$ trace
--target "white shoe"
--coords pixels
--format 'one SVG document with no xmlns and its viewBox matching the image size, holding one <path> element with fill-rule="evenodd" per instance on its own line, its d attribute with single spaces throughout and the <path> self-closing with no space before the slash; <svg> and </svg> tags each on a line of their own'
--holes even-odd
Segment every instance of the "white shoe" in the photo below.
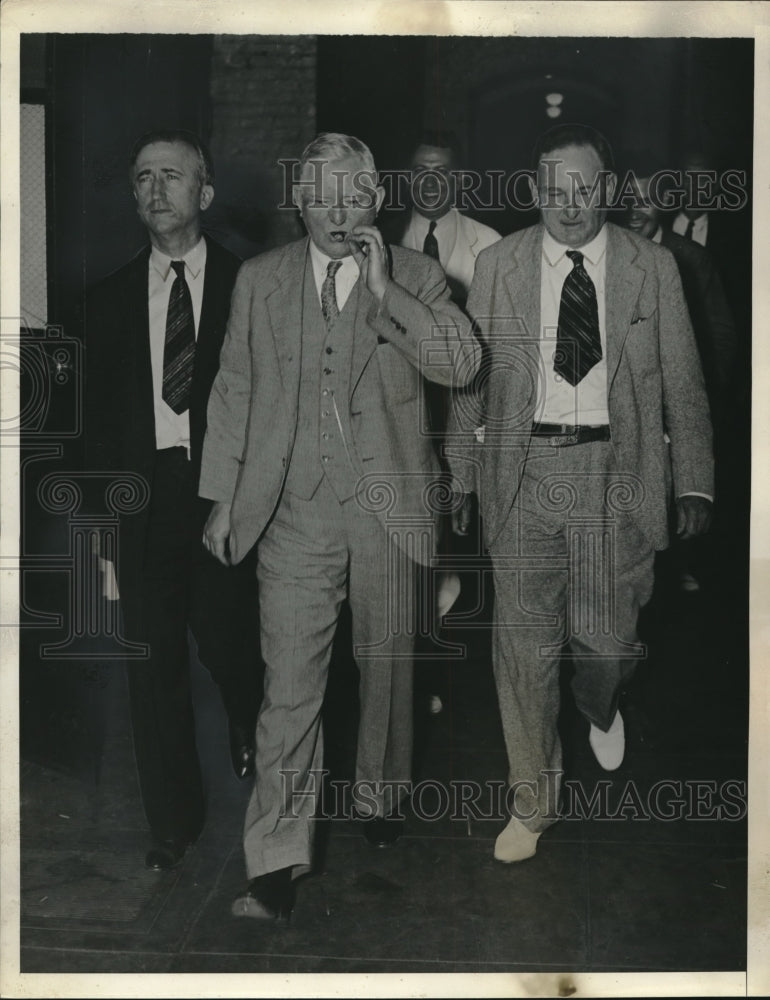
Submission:
<svg viewBox="0 0 770 1000">
<path fill-rule="evenodd" d="M 618 710 L 608 732 L 604 732 L 593 724 L 590 725 L 589 740 L 590 745 L 598 762 L 603 769 L 609 771 L 615 770 L 622 764 L 625 750 L 625 733 L 622 715 Z"/>
<path fill-rule="evenodd" d="M 506 863 L 518 862 L 534 856 L 540 833 L 534 833 L 529 830 L 516 818 L 512 817 L 505 828 L 497 837 L 494 850 L 494 859 Z"/>
<path fill-rule="evenodd" d="M 435 715 L 440 714 L 443 708 L 443 702 L 439 695 L 434 694 L 429 696 L 428 703 L 428 710 L 430 714 Z"/>
<path fill-rule="evenodd" d="M 437 613 L 439 621 L 449 612 L 454 605 L 460 593 L 461 586 L 459 576 L 455 573 L 446 573 L 441 576 L 436 600 L 437 606 Z"/>
</svg>

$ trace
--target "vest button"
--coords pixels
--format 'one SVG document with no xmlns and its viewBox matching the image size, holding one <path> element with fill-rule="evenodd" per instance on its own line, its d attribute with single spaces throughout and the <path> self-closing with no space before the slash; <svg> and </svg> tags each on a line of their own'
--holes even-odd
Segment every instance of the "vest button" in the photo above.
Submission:
<svg viewBox="0 0 770 1000">
<path fill-rule="evenodd" d="M 333 353 L 333 349 L 331 347 L 327 346 L 325 349 L 325 350 L 327 354 L 331 354 Z"/>
</svg>

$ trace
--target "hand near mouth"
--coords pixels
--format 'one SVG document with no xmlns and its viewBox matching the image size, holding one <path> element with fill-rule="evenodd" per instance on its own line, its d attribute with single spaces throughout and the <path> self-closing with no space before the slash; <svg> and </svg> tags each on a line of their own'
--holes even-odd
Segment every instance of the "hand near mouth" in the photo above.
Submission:
<svg viewBox="0 0 770 1000">
<path fill-rule="evenodd" d="M 348 235 L 346 241 L 351 253 L 368 288 L 379 304 L 382 300 L 389 278 L 389 256 L 387 248 L 380 233 L 374 226 L 356 226 Z"/>
</svg>

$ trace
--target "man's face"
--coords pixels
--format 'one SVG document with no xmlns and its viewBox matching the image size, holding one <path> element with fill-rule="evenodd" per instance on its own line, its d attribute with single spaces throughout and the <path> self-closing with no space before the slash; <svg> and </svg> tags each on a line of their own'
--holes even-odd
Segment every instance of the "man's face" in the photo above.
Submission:
<svg viewBox="0 0 770 1000">
<path fill-rule="evenodd" d="M 201 184 L 198 155 L 184 142 L 157 142 L 144 147 L 140 152 L 135 163 L 133 187 L 139 216 L 153 238 L 161 242 L 195 237 L 199 233 L 201 212 L 208 208 L 214 196 L 213 186 Z"/>
<path fill-rule="evenodd" d="M 453 167 L 452 152 L 450 148 L 421 145 L 416 148 L 411 164 L 412 174 L 412 202 L 417 212 L 429 220 L 437 220 L 449 211 L 454 201 L 454 180 L 450 172 Z"/>
<path fill-rule="evenodd" d="M 558 243 L 573 248 L 579 248 L 590 242 L 600 231 L 606 219 L 606 205 L 614 193 L 616 178 L 612 175 L 605 179 L 600 178 L 602 167 L 598 153 L 592 147 L 571 145 L 547 153 L 540 161 L 537 172 L 537 190 L 542 220 L 547 230 Z"/>
<path fill-rule="evenodd" d="M 384 196 L 384 189 L 376 186 L 376 174 L 366 169 L 362 161 L 353 155 L 337 160 L 307 163 L 293 191 L 293 199 L 300 212 L 310 238 L 319 250 L 332 259 L 340 259 L 349 255 L 352 232 L 357 226 L 372 226 Z"/>
<path fill-rule="evenodd" d="M 658 228 L 659 212 L 657 208 L 651 204 L 649 196 L 650 178 L 636 178 L 634 184 L 634 191 L 635 199 L 629 210 L 627 222 L 628 228 L 645 238 L 651 239 L 654 235 Z"/>
</svg>

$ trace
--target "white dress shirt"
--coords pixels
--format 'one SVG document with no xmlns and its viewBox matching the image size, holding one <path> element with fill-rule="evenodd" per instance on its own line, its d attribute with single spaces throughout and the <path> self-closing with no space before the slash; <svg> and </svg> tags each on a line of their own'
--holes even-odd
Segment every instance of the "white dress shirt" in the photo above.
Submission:
<svg viewBox="0 0 770 1000">
<path fill-rule="evenodd" d="M 437 221 L 433 234 L 437 242 L 439 254 L 439 262 L 445 270 L 453 253 L 457 239 L 458 221 L 458 213 L 456 209 L 451 209 Z M 428 234 L 431 221 L 413 210 L 411 216 L 409 224 L 402 240 L 402 245 L 408 248 L 423 252 L 424 242 Z"/>
<path fill-rule="evenodd" d="M 559 424 L 596 426 L 609 424 L 607 385 L 605 309 L 606 231 L 604 226 L 594 239 L 578 250 L 584 256 L 583 265 L 594 284 L 596 291 L 602 352 L 602 358 L 577 385 L 573 386 L 554 371 L 553 359 L 556 348 L 560 300 L 564 281 L 573 268 L 573 262 L 565 255 L 570 248 L 559 243 L 545 230 L 542 249 L 540 349 L 542 373 L 542 396 L 534 416 L 535 421 Z"/>
<path fill-rule="evenodd" d="M 705 247 L 707 243 L 708 233 L 708 213 L 703 212 L 694 221 L 691 239 Z M 673 232 L 685 236 L 690 220 L 684 212 L 680 212 L 676 217 L 672 226 Z"/>
<path fill-rule="evenodd" d="M 171 289 L 177 273 L 171 268 L 172 259 L 153 246 L 150 257 L 148 288 L 150 341 L 154 400 L 156 447 L 160 449 L 181 446 L 187 448 L 189 456 L 190 433 L 189 426 L 189 410 L 177 415 L 162 399 L 163 365 L 167 313 Z M 185 264 L 185 276 L 191 295 L 195 328 L 195 335 L 197 339 L 202 303 L 206 256 L 207 251 L 205 240 L 202 236 L 198 244 L 183 257 Z"/>
<path fill-rule="evenodd" d="M 335 292 L 338 309 L 342 310 L 348 298 L 360 275 L 359 269 L 353 257 L 350 255 L 341 259 L 341 266 L 335 274 Z M 327 275 L 328 265 L 332 259 L 320 251 L 311 240 L 310 245 L 310 256 L 316 288 L 320 303 L 322 287 Z"/>
</svg>

